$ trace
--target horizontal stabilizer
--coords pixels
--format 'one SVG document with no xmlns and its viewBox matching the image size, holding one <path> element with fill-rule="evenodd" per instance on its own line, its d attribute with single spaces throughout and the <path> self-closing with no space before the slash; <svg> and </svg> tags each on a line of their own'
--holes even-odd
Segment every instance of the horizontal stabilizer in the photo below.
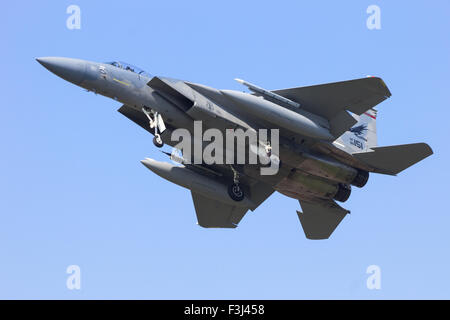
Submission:
<svg viewBox="0 0 450 320">
<path fill-rule="evenodd" d="M 416 143 L 414 144 L 398 145 L 394 146 L 378 147 L 371 147 L 373 151 L 358 153 L 354 153 L 353 157 L 376 169 L 373 172 L 384 174 L 395 175 L 434 153 L 428 144 L 424 143 Z"/>
<path fill-rule="evenodd" d="M 299 201 L 302 208 L 303 212 L 297 211 L 297 213 L 306 236 L 309 239 L 315 240 L 324 239 L 328 239 L 345 216 L 350 212 L 342 207 L 332 200 L 321 200 L 321 202 L 310 202 L 301 200 L 303 201 Z"/>
</svg>

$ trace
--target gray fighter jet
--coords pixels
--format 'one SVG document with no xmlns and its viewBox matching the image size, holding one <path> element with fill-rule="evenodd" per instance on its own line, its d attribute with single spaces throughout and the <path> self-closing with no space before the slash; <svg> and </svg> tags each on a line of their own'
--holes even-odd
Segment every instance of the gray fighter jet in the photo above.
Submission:
<svg viewBox="0 0 450 320">
<path fill-rule="evenodd" d="M 179 145 L 172 135 L 181 129 L 195 136 L 195 124 L 201 121 L 202 129 L 213 129 L 224 134 L 231 129 L 240 129 L 253 132 L 263 129 L 277 129 L 277 149 L 273 146 L 274 139 L 256 143 L 256 150 L 247 142 L 246 157 L 253 153 L 263 160 L 257 163 L 211 162 L 200 161 L 195 157 L 206 150 L 208 144 L 202 141 L 198 150 L 194 144 L 194 152 L 177 156 L 168 153 L 178 164 L 147 159 L 140 161 L 149 169 L 160 176 L 191 191 L 199 226 L 209 228 L 235 228 L 249 209 L 253 211 L 275 191 L 299 200 L 302 210 L 297 213 L 306 236 L 310 239 L 327 239 L 349 211 L 341 207 L 336 201 L 343 202 L 350 196 L 351 186 L 362 187 L 368 182 L 369 172 L 391 175 L 395 175 L 432 154 L 431 148 L 426 143 L 419 143 L 381 147 L 377 145 L 376 130 L 377 111 L 373 108 L 392 95 L 382 79 L 374 77 L 310 86 L 268 91 L 241 79 L 235 79 L 249 89 L 249 93 L 230 90 L 220 90 L 191 82 L 151 75 L 138 68 L 123 62 L 99 63 L 76 59 L 56 57 L 36 58 L 39 63 L 56 75 L 78 86 L 121 102 L 120 113 L 154 135 L 153 142 L 157 147 Z M 261 174 L 261 170 L 276 163 L 277 167 L 275 174 Z M 226 153 L 227 147 L 214 151 Z"/>
</svg>

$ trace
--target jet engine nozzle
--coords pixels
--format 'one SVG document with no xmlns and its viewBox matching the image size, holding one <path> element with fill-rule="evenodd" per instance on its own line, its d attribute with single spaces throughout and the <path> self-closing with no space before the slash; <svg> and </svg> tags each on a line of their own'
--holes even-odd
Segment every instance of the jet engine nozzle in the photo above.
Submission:
<svg viewBox="0 0 450 320">
<path fill-rule="evenodd" d="M 347 201 L 350 196 L 351 192 L 351 186 L 349 185 L 340 183 L 338 186 L 338 190 L 334 197 L 334 199 L 338 201 L 343 202 Z"/>
<path fill-rule="evenodd" d="M 365 186 L 368 181 L 369 177 L 369 172 L 362 170 L 358 170 L 358 172 L 354 179 L 351 183 L 353 185 L 360 188 Z"/>
</svg>

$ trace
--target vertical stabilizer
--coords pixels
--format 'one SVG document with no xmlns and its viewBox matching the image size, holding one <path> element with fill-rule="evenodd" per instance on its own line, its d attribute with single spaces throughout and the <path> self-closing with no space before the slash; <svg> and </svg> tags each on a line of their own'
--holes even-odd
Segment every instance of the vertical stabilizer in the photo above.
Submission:
<svg viewBox="0 0 450 320">
<path fill-rule="evenodd" d="M 346 149 L 350 150 L 350 153 L 367 151 L 372 147 L 376 147 L 377 145 L 376 121 L 377 115 L 377 110 L 373 109 L 370 109 L 365 112 L 359 116 L 359 121 L 348 131 L 343 134 L 337 141 L 344 145 Z"/>
</svg>

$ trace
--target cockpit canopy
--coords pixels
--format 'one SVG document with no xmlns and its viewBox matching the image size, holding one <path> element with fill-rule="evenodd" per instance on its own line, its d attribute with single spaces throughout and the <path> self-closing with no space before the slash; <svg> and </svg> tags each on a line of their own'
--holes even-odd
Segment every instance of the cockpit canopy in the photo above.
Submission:
<svg viewBox="0 0 450 320">
<path fill-rule="evenodd" d="M 122 61 L 115 61 L 111 62 L 107 62 L 107 64 L 109 64 L 121 69 L 130 71 L 150 78 L 151 76 L 150 74 L 143 70 L 137 67 Z"/>
</svg>

